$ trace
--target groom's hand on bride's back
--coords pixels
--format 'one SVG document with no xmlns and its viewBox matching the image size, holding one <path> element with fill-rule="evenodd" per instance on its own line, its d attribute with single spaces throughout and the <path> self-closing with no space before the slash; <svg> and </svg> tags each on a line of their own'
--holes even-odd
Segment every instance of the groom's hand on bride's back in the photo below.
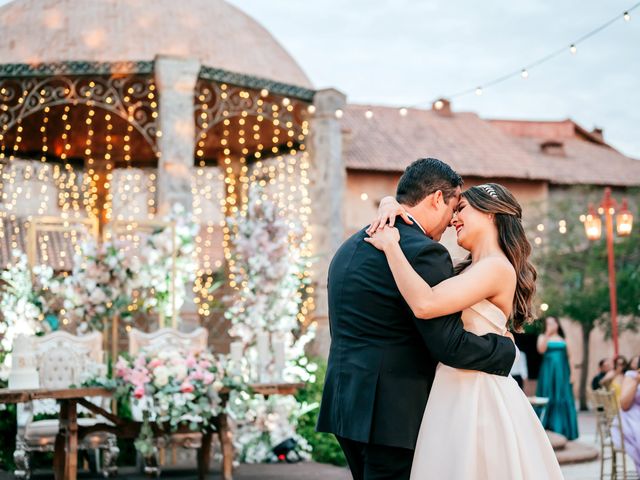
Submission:
<svg viewBox="0 0 640 480">
<path fill-rule="evenodd" d="M 367 234 L 371 235 L 377 231 L 383 229 L 386 224 L 392 227 L 395 225 L 395 220 L 397 216 L 401 216 L 404 221 L 409 224 L 414 224 L 407 211 L 392 196 L 387 196 L 381 200 L 376 217 L 372 222 L 366 231 Z"/>
</svg>

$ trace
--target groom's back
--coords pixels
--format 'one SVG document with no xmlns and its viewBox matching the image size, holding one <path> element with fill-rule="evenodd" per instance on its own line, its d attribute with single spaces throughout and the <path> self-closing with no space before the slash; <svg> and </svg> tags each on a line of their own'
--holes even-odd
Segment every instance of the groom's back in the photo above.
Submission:
<svg viewBox="0 0 640 480">
<path fill-rule="evenodd" d="M 362 240 L 367 234 L 362 230 L 345 241 L 334 256 L 329 269 L 328 292 L 331 344 L 327 374 L 317 429 L 353 440 L 408 448 L 412 448 L 434 374 L 436 363 L 430 356 L 415 325 L 412 313 L 399 292 L 384 254 Z M 417 227 L 398 222 L 401 239 L 400 245 L 409 260 L 431 241 Z"/>
<path fill-rule="evenodd" d="M 329 317 L 332 334 L 332 346 L 346 340 L 356 345 L 360 343 L 371 346 L 414 343 L 421 344 L 414 334 L 415 330 L 410 318 L 411 312 L 401 295 L 393 278 L 384 254 L 371 245 L 362 240 L 368 235 L 362 229 L 346 241 L 336 253 L 330 265 L 328 284 Z M 400 244 L 409 257 L 425 240 L 418 231 L 414 233 L 410 227 L 404 226 Z"/>
</svg>

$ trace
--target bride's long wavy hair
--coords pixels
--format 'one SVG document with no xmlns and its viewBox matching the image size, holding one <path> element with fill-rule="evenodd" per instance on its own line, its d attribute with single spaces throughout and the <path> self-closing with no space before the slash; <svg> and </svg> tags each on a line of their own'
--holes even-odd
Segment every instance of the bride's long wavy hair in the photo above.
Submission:
<svg viewBox="0 0 640 480">
<path fill-rule="evenodd" d="M 517 282 L 511 317 L 512 328 L 516 331 L 520 331 L 524 325 L 531 322 L 534 318 L 532 303 L 536 290 L 537 271 L 529 260 L 532 248 L 526 236 L 522 223 L 522 211 L 521 206 L 509 190 L 499 184 L 490 183 L 472 187 L 461 194 L 474 209 L 493 215 L 494 223 L 497 228 L 500 247 L 514 268 L 517 276 Z M 470 254 L 465 260 L 456 266 L 455 273 L 459 273 L 471 263 Z"/>
</svg>

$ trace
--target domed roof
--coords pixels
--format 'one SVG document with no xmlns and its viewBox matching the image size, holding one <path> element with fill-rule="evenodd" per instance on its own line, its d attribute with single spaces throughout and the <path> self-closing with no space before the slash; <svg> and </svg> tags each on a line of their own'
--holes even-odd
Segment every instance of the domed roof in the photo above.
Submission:
<svg viewBox="0 0 640 480">
<path fill-rule="evenodd" d="M 198 58 L 203 65 L 256 76 L 303 87 L 311 88 L 311 82 L 296 62 L 265 28 L 243 12 L 222 0 L 15 0 L 0 9 L 0 63 L 52 63 L 64 61 L 84 61 L 107 62 L 151 60 L 158 54 L 177 55 Z"/>
</svg>

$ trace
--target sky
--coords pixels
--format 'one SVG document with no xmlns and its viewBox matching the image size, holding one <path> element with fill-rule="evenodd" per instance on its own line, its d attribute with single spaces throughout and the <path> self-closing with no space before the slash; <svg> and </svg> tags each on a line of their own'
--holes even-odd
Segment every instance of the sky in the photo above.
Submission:
<svg viewBox="0 0 640 480">
<path fill-rule="evenodd" d="M 606 141 L 626 154 L 640 160 L 640 7 L 632 13 L 629 23 L 622 20 L 622 12 L 632 7 L 637 0 L 485 0 L 481 3 L 474 0 L 325 0 L 319 1 L 281 0 L 229 0 L 268 29 L 300 64 L 317 88 L 332 86 L 346 93 L 349 102 L 386 105 L 430 105 L 433 99 L 471 88 L 513 71 L 566 45 L 566 53 L 540 67 L 531 69 L 526 80 L 516 77 L 492 88 L 484 89 L 482 97 L 473 94 L 452 100 L 453 111 L 473 111 L 486 118 L 549 120 L 573 119 L 586 129 L 603 128 Z M 568 46 L 575 40 L 619 14 L 621 19 L 603 32 L 577 45 L 577 53 L 571 56 Z"/>
<path fill-rule="evenodd" d="M 640 8 L 632 12 L 630 22 L 622 21 L 622 12 L 632 7 L 637 0 L 483 0 L 347 0 L 229 0 L 268 29 L 300 64 L 317 88 L 334 87 L 346 93 L 349 102 L 399 106 L 420 104 L 428 107 L 434 99 L 474 87 L 513 71 L 565 45 L 566 53 L 537 68 L 531 69 L 526 80 L 516 77 L 492 88 L 485 88 L 481 97 L 472 94 L 452 100 L 453 111 L 473 111 L 485 118 L 548 120 L 572 119 L 587 129 L 604 128 L 605 140 L 625 154 L 640 160 Z M 577 54 L 571 55 L 568 47 L 573 41 L 617 15 L 621 18 L 607 29 L 577 46 Z"/>
</svg>

